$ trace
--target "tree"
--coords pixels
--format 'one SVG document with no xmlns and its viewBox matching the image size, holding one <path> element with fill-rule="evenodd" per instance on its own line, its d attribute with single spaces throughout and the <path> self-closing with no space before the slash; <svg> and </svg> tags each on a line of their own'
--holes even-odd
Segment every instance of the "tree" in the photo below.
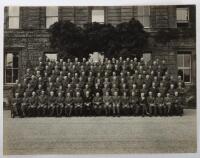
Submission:
<svg viewBox="0 0 200 158">
<path fill-rule="evenodd" d="M 86 55 L 81 51 L 84 46 L 83 43 L 84 38 L 82 29 L 69 21 L 60 21 L 53 24 L 48 31 L 50 32 L 50 41 L 51 47 L 59 52 L 59 56 L 64 57 L 62 58 L 71 57 L 82 56 Z"/>
<path fill-rule="evenodd" d="M 112 49 L 112 46 L 116 40 L 117 39 L 115 27 L 110 24 L 100 24 L 95 22 L 93 23 L 89 23 L 85 25 L 84 26 L 85 40 L 85 44 L 87 51 L 87 52 L 91 53 L 96 51 L 102 53 L 100 52 L 104 52 L 104 55 L 107 55 L 106 51 L 107 52 L 112 52 L 111 47 Z"/>
<path fill-rule="evenodd" d="M 148 39 L 149 35 L 148 33 L 144 31 L 144 28 L 142 24 L 137 20 L 134 19 L 134 18 L 129 21 L 130 22 L 125 22 L 118 25 L 117 26 L 116 28 L 118 36 L 118 43 L 120 43 L 120 47 L 118 51 L 120 51 L 118 54 L 121 55 L 128 53 L 131 55 L 134 54 L 142 53 L 148 46 Z M 124 51 L 121 51 L 122 49 Z"/>
<path fill-rule="evenodd" d="M 137 20 L 133 18 L 129 22 L 125 22 L 120 24 L 115 27 L 110 24 L 90 23 L 85 24 L 83 28 L 77 26 L 69 21 L 61 21 L 57 22 L 51 26 L 49 30 L 50 34 L 50 41 L 51 47 L 59 52 L 59 56 L 66 57 L 88 57 L 90 53 L 96 52 L 103 52 L 106 57 L 121 56 L 128 56 L 134 55 L 138 53 L 142 53 L 145 48 L 147 47 L 149 34 L 145 32 L 142 24 Z"/>
</svg>

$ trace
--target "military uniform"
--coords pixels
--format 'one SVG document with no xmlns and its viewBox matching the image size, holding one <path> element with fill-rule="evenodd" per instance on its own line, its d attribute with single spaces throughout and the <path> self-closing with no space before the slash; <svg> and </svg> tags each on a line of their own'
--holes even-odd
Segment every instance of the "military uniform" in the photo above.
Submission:
<svg viewBox="0 0 200 158">
<path fill-rule="evenodd" d="M 99 116 L 102 112 L 103 108 L 102 107 L 102 103 L 103 101 L 101 96 L 95 96 L 93 99 L 93 104 L 94 112 L 95 116 Z"/>
<path fill-rule="evenodd" d="M 170 88 L 168 91 L 168 93 L 172 96 L 174 96 L 175 92 L 175 89 L 174 88 Z"/>
<path fill-rule="evenodd" d="M 136 86 L 137 84 L 138 89 L 141 89 L 143 84 L 143 79 L 142 78 L 138 78 L 136 81 Z"/>
<path fill-rule="evenodd" d="M 113 109 L 112 107 L 113 116 L 115 116 L 117 114 L 119 117 L 120 115 L 120 105 L 121 101 L 119 100 L 121 100 L 120 96 L 113 96 L 112 99 L 113 107 L 112 105 Z"/>
<path fill-rule="evenodd" d="M 63 89 L 64 87 L 66 89 L 69 83 L 70 82 L 66 79 L 65 78 L 62 82 Z"/>
<path fill-rule="evenodd" d="M 29 99 L 29 103 L 28 112 L 29 116 L 36 116 L 36 111 L 38 104 L 38 98 L 35 94 L 35 96 L 31 96 Z"/>
<path fill-rule="evenodd" d="M 35 78 L 33 79 L 31 79 L 29 83 L 30 83 L 31 87 L 35 90 L 37 86 L 37 79 Z"/>
<path fill-rule="evenodd" d="M 105 96 L 107 91 L 108 92 L 109 92 L 110 95 L 110 88 L 108 87 L 104 87 L 102 90 L 102 95 Z"/>
<path fill-rule="evenodd" d="M 102 94 L 102 89 L 99 87 L 95 87 L 93 90 L 93 94 L 96 95 L 94 94 L 99 93 L 101 96 Z"/>
<path fill-rule="evenodd" d="M 111 94 L 114 95 L 114 92 L 118 92 L 119 94 L 119 89 L 117 87 L 113 87 L 112 89 L 111 87 Z"/>
<path fill-rule="evenodd" d="M 179 96 L 184 97 L 185 89 L 183 87 L 179 86 L 176 90 L 178 92 Z"/>
<path fill-rule="evenodd" d="M 22 100 L 19 96 L 14 98 L 13 98 L 12 102 L 14 113 L 19 116 L 21 113 L 21 106 Z"/>
<path fill-rule="evenodd" d="M 104 107 L 106 116 L 110 116 L 111 112 L 112 104 L 112 98 L 113 97 L 104 95 L 103 98 Z"/>
<path fill-rule="evenodd" d="M 140 93 L 139 89 L 131 87 L 129 91 L 129 95 L 130 94 L 133 92 L 136 94 L 134 95 L 138 97 Z"/>
<path fill-rule="evenodd" d="M 142 109 L 142 116 L 146 115 L 147 113 L 147 101 L 145 97 L 140 97 L 140 106 Z"/>
<path fill-rule="evenodd" d="M 166 107 L 166 113 L 167 115 L 171 115 L 172 110 L 171 112 L 173 101 L 173 100 L 172 96 L 168 96 L 164 98 L 164 103 Z"/>
<path fill-rule="evenodd" d="M 28 83 L 31 79 L 32 74 L 29 72 L 28 72 L 24 75 L 24 79 L 28 80 L 27 81 Z"/>
<path fill-rule="evenodd" d="M 122 108 L 124 116 L 125 115 L 129 115 L 130 114 L 129 110 L 130 112 L 129 100 L 128 96 L 122 96 L 121 99 Z"/>
<path fill-rule="evenodd" d="M 56 97 L 54 96 L 49 96 L 48 99 L 48 112 L 49 116 L 53 116 L 55 112 L 56 102 Z"/>
<path fill-rule="evenodd" d="M 72 113 L 73 107 L 73 99 L 70 95 L 70 97 L 67 96 L 65 99 L 65 116 L 66 116 L 70 117 Z"/>
<path fill-rule="evenodd" d="M 20 98 L 21 97 L 22 97 L 24 92 L 24 88 L 21 86 L 17 86 L 16 91 L 15 89 L 15 93 L 18 93 Z"/>
<path fill-rule="evenodd" d="M 146 79 L 144 83 L 145 83 L 147 89 L 149 89 L 150 88 L 152 83 L 151 79 Z"/>
<path fill-rule="evenodd" d="M 27 109 L 29 105 L 29 98 L 30 97 L 24 96 L 22 100 L 21 107 L 21 109 L 23 117 L 27 116 Z"/>
<path fill-rule="evenodd" d="M 174 111 L 175 109 L 174 113 L 175 115 L 179 115 L 182 116 L 183 114 L 183 98 L 180 96 L 174 96 L 173 99 Z"/>
<path fill-rule="evenodd" d="M 57 116 L 61 116 L 63 113 L 64 104 L 65 98 L 62 96 L 58 96 L 56 99 L 56 114 Z"/>
<path fill-rule="evenodd" d="M 130 106 L 130 110 L 131 114 L 136 115 L 140 114 L 139 113 L 139 108 L 140 108 L 139 104 L 139 100 L 137 96 L 136 95 L 134 96 L 130 96 L 129 101 Z"/>
<path fill-rule="evenodd" d="M 43 87 L 39 88 L 36 90 L 36 93 L 39 97 L 41 94 L 41 93 L 44 89 L 41 88 Z"/>
<path fill-rule="evenodd" d="M 147 96 L 147 101 L 149 108 L 149 112 L 150 116 L 154 115 L 155 117 L 157 114 L 157 108 L 155 102 L 155 98 L 153 96 L 149 96 L 148 98 Z"/>
<path fill-rule="evenodd" d="M 45 95 L 41 94 L 38 98 L 39 102 L 38 109 L 39 114 L 40 112 L 40 116 L 42 113 L 42 116 L 45 116 L 47 112 L 47 101 L 48 99 L 46 95 L 44 94 Z"/>
<path fill-rule="evenodd" d="M 152 92 L 152 96 L 155 97 L 156 97 L 156 96 L 158 92 L 157 88 L 155 87 L 151 87 L 150 90 Z"/>
<path fill-rule="evenodd" d="M 46 92 L 47 90 L 47 94 L 50 94 L 51 91 L 55 92 L 56 90 L 54 86 L 53 85 L 48 87 L 47 86 Z"/>
<path fill-rule="evenodd" d="M 160 116 L 162 116 L 164 111 L 164 101 L 162 97 L 157 97 L 155 100 L 155 104 L 157 105 L 158 111 Z"/>
<path fill-rule="evenodd" d="M 81 116 L 82 115 L 83 101 L 82 97 L 80 96 L 76 97 L 78 96 L 74 97 L 73 102 L 74 100 L 75 114 L 77 116 Z"/>
<path fill-rule="evenodd" d="M 92 97 L 90 95 L 86 96 L 85 94 L 84 101 L 84 105 L 83 109 L 85 117 L 86 116 L 91 116 L 92 114 Z"/>
<path fill-rule="evenodd" d="M 145 98 L 146 97 L 148 93 L 148 89 L 145 87 L 146 88 L 142 88 L 140 91 L 140 93 L 144 93 Z"/>
<path fill-rule="evenodd" d="M 161 97 L 165 97 L 166 95 L 166 87 L 162 86 L 161 85 L 158 89 L 158 92 L 161 93 Z"/>
<path fill-rule="evenodd" d="M 65 93 L 68 94 L 66 93 L 70 93 L 70 96 L 74 96 L 74 89 L 71 87 L 69 87 L 67 88 Z"/>
<path fill-rule="evenodd" d="M 27 95 L 27 97 L 31 97 L 33 90 L 33 88 L 31 87 L 27 87 L 25 91 Z"/>
</svg>

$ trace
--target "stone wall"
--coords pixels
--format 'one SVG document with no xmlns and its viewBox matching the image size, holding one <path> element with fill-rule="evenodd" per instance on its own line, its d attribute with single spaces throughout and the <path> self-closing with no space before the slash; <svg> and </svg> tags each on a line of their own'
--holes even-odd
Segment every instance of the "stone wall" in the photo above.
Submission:
<svg viewBox="0 0 200 158">
<path fill-rule="evenodd" d="M 45 51 L 46 52 L 50 51 L 49 35 L 46 30 L 6 30 L 4 34 L 5 35 L 4 42 L 4 49 L 6 54 L 6 52 L 10 52 L 17 51 L 19 54 L 19 77 L 20 77 L 25 73 L 25 69 L 28 67 L 35 67 L 38 63 L 38 57 L 42 55 Z"/>
<path fill-rule="evenodd" d="M 76 7 L 70 6 L 66 7 L 62 6 L 63 7 L 59 7 L 58 13 L 59 17 L 59 20 L 69 20 L 80 26 L 84 26 L 83 25 L 88 22 L 91 22 L 91 12 L 92 8 L 103 8 L 105 11 L 105 22 L 113 24 L 115 26 L 120 23 L 129 21 L 132 18 L 137 16 L 137 6 L 119 6 L 97 7 Z M 46 11 L 45 7 L 20 7 L 20 28 L 23 29 L 45 29 L 46 27 L 45 17 L 46 15 Z M 176 6 L 150 6 L 150 22 L 152 27 L 157 28 L 175 27 L 176 25 Z M 5 7 L 5 22 L 4 24 L 5 28 L 8 28 L 8 9 L 9 8 Z"/>
<path fill-rule="evenodd" d="M 38 63 L 38 57 L 42 55 L 45 52 L 52 51 L 49 46 L 49 35 L 46 29 L 46 22 L 45 18 L 46 14 L 45 7 L 21 7 L 20 12 L 20 29 L 14 29 L 12 30 L 8 29 L 8 10 L 9 9 L 5 8 L 4 37 L 4 47 L 5 53 L 11 51 L 18 51 L 20 56 L 19 70 L 19 76 L 23 76 L 26 67 L 32 65 L 34 68 Z M 133 17 L 137 17 L 137 6 L 123 6 L 95 7 L 76 7 L 70 6 L 66 7 L 62 6 L 63 7 L 59 7 L 59 20 L 69 20 L 80 26 L 88 22 L 91 22 L 91 10 L 94 8 L 105 8 L 105 22 L 110 23 L 115 26 L 119 23 L 129 21 Z M 189 39 L 186 41 L 181 41 L 177 42 L 175 41 L 169 44 L 165 45 L 160 45 L 156 43 L 151 43 L 149 49 L 152 53 L 152 58 L 166 59 L 173 74 L 176 74 L 177 70 L 176 61 L 176 54 L 178 49 L 190 49 L 193 53 L 192 58 L 195 62 L 195 41 Z M 176 6 L 150 6 L 150 18 L 151 28 L 146 31 L 152 32 L 156 32 L 158 28 L 169 28 L 176 27 Z M 194 75 L 196 70 L 193 68 Z M 193 67 L 197 64 L 194 62 Z"/>
</svg>

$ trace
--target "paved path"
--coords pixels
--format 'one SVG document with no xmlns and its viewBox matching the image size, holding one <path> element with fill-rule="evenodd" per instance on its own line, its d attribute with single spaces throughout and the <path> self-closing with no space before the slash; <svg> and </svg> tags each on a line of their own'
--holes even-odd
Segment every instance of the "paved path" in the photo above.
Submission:
<svg viewBox="0 0 200 158">
<path fill-rule="evenodd" d="M 138 117 L 122 117 L 118 118 L 108 117 L 83 117 L 61 118 L 16 118 L 14 119 L 10 118 L 10 111 L 4 111 L 4 154 L 75 154 L 114 153 L 112 154 L 121 153 L 167 153 L 176 152 L 180 153 L 187 152 L 196 152 L 196 110 L 185 110 L 185 116 L 181 117 L 151 117 L 153 118 L 145 117 L 146 118 Z"/>
</svg>

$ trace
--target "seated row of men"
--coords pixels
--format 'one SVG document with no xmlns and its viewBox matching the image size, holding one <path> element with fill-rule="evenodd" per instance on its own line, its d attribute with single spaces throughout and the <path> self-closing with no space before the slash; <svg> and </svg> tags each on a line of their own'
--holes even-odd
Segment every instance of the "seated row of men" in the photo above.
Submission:
<svg viewBox="0 0 200 158">
<path fill-rule="evenodd" d="M 81 96 L 80 92 L 76 92 L 76 94 L 73 98 L 69 92 L 67 92 L 65 97 L 61 92 L 58 92 L 58 97 L 55 96 L 52 90 L 49 95 L 46 95 L 44 89 L 39 96 L 33 91 L 30 97 L 27 96 L 26 92 L 24 92 L 23 97 L 19 97 L 19 93 L 15 93 L 15 96 L 13 100 L 13 110 L 15 114 L 22 117 L 31 116 L 67 116 L 69 117 L 73 115 L 76 116 L 97 116 L 101 115 L 112 116 L 119 116 L 123 115 L 134 116 L 142 115 L 143 116 L 147 115 L 152 116 L 161 116 L 178 115 L 182 116 L 183 112 L 183 99 L 176 90 L 172 96 L 168 93 L 162 98 L 161 93 L 157 93 L 157 97 L 154 97 L 152 92 L 150 91 L 146 97 L 144 93 L 139 94 L 141 95 L 137 97 L 134 91 L 128 97 L 126 91 L 120 96 L 116 90 L 112 97 L 107 90 L 104 96 L 100 96 L 100 92 L 96 92 L 94 98 L 87 90 L 84 97 Z"/>
</svg>

